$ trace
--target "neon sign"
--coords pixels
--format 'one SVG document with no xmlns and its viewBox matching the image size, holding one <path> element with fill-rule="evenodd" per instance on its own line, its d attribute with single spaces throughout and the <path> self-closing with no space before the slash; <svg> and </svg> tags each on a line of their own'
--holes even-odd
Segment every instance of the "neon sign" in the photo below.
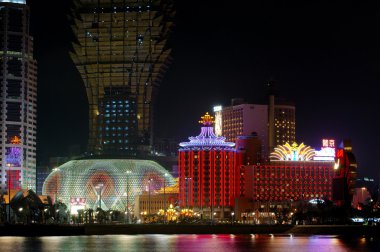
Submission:
<svg viewBox="0 0 380 252">
<path fill-rule="evenodd" d="M 335 148 L 335 140 L 331 139 L 322 139 L 322 148 L 328 147 L 333 148 Z"/>
<path fill-rule="evenodd" d="M 315 150 L 313 149 L 309 146 L 307 146 L 302 143 L 299 146 L 298 144 L 294 142 L 291 146 L 288 142 L 284 145 L 278 145 L 270 155 L 270 160 L 292 161 L 311 161 L 315 155 Z"/>
<path fill-rule="evenodd" d="M 11 165 L 12 166 L 20 167 L 21 165 L 21 148 L 19 147 L 7 147 L 6 150 L 6 163 Z"/>
</svg>

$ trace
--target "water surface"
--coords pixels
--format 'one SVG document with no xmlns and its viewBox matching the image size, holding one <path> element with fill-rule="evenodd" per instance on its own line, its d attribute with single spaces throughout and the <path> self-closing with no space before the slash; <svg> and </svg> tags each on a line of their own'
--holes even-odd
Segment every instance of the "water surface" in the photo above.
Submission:
<svg viewBox="0 0 380 252">
<path fill-rule="evenodd" d="M 105 252 L 118 251 L 167 251 L 195 251 L 204 252 L 208 251 L 215 252 L 238 251 L 258 251 L 291 252 L 312 251 L 319 252 L 332 251 L 336 252 L 343 251 L 380 251 L 380 241 L 369 238 L 363 238 L 343 239 L 336 236 L 303 236 L 281 235 L 103 235 L 99 236 L 61 236 L 39 237 L 0 237 L 0 252 L 11 251 L 101 251 Z"/>
</svg>

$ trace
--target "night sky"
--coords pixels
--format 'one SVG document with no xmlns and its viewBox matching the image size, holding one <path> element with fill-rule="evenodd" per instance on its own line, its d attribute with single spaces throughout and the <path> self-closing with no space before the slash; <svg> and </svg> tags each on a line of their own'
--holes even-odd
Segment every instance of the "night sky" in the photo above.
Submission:
<svg viewBox="0 0 380 252">
<path fill-rule="evenodd" d="M 297 142 L 302 142 L 315 148 L 320 148 L 322 138 L 334 138 L 339 142 L 344 139 L 351 139 L 354 153 L 357 159 L 359 174 L 379 178 L 380 174 L 378 170 L 380 115 L 379 77 L 380 69 L 380 11 L 371 1 L 358 1 L 354 4 L 349 1 L 306 1 L 293 3 L 263 0 L 233 2 L 229 1 L 202 0 L 190 1 L 179 0 L 174 2 L 177 10 L 174 30 L 169 41 L 172 51 L 173 62 L 170 66 L 161 85 L 157 99 L 155 130 L 157 136 L 175 138 L 185 142 L 188 136 L 198 135 L 200 129 L 197 122 L 200 116 L 217 104 L 229 105 L 231 98 L 240 97 L 251 103 L 265 103 L 265 85 L 268 80 L 273 80 L 282 98 L 296 103 L 296 132 Z M 50 156 L 65 156 L 69 145 L 78 144 L 85 150 L 88 134 L 88 107 L 84 86 L 78 73 L 69 56 L 73 38 L 67 16 L 71 5 L 69 0 L 56 0 L 47 5 L 46 1 L 30 0 L 31 12 L 31 32 L 35 42 L 35 57 L 38 62 L 38 162 Z"/>
</svg>

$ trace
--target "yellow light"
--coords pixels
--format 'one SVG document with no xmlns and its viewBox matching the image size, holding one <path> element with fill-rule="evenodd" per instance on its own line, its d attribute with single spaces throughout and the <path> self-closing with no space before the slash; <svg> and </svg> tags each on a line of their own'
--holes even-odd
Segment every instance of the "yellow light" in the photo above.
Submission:
<svg viewBox="0 0 380 252">
<path fill-rule="evenodd" d="M 336 163 L 334 165 L 334 170 L 337 170 L 339 168 L 340 164 L 340 159 L 338 159 Z"/>
</svg>

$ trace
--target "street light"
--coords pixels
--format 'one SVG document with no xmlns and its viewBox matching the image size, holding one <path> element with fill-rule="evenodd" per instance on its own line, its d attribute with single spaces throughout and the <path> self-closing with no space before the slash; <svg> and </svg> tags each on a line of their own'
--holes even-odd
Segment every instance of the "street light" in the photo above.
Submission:
<svg viewBox="0 0 380 252">
<path fill-rule="evenodd" d="M 165 173 L 164 176 L 164 225 L 166 222 L 166 208 L 167 210 L 166 203 L 167 205 L 166 196 L 165 188 L 166 184 L 166 179 L 167 173 Z"/>
<path fill-rule="evenodd" d="M 151 205 L 150 199 L 150 195 L 151 185 L 150 187 L 151 181 L 154 179 L 150 178 L 148 181 L 148 215 L 150 215 Z"/>
<path fill-rule="evenodd" d="M 129 225 L 130 223 L 130 219 L 129 204 L 129 176 L 131 173 L 132 172 L 128 170 L 127 172 L 126 170 L 127 184 L 127 196 L 126 194 L 127 198 L 126 206 L 127 208 L 127 220 Z"/>
<path fill-rule="evenodd" d="M 9 223 L 11 222 L 11 218 L 10 213 L 11 209 L 10 204 L 11 199 L 10 192 L 10 178 L 11 180 L 10 171 L 11 164 L 9 163 L 7 163 L 8 171 L 7 177 L 8 187 L 8 198 L 9 202 L 8 203 L 8 219 Z"/>
<path fill-rule="evenodd" d="M 361 189 L 361 199 L 363 206 L 364 204 L 364 197 L 363 193 L 366 189 L 367 188 L 363 187 Z"/>
<path fill-rule="evenodd" d="M 95 189 L 97 189 L 98 190 L 99 188 L 99 207 L 101 210 L 101 197 L 102 189 L 104 185 L 102 183 L 98 184 L 96 187 L 95 185 Z"/>
<path fill-rule="evenodd" d="M 189 192 L 189 187 L 191 187 L 191 180 L 192 178 L 187 177 L 185 178 L 186 182 L 186 208 L 189 208 L 188 204 Z M 190 186 L 189 183 L 189 179 L 190 181 Z"/>
<path fill-rule="evenodd" d="M 235 214 L 232 210 L 231 215 L 231 224 L 235 223 L 234 222 L 234 214 Z"/>
<path fill-rule="evenodd" d="M 56 175 L 57 179 L 55 185 L 56 186 L 55 191 L 55 197 L 54 201 L 55 205 L 57 203 L 58 195 L 58 178 Z M 52 171 L 55 172 L 59 171 L 61 169 L 57 168 L 53 168 Z"/>
</svg>

